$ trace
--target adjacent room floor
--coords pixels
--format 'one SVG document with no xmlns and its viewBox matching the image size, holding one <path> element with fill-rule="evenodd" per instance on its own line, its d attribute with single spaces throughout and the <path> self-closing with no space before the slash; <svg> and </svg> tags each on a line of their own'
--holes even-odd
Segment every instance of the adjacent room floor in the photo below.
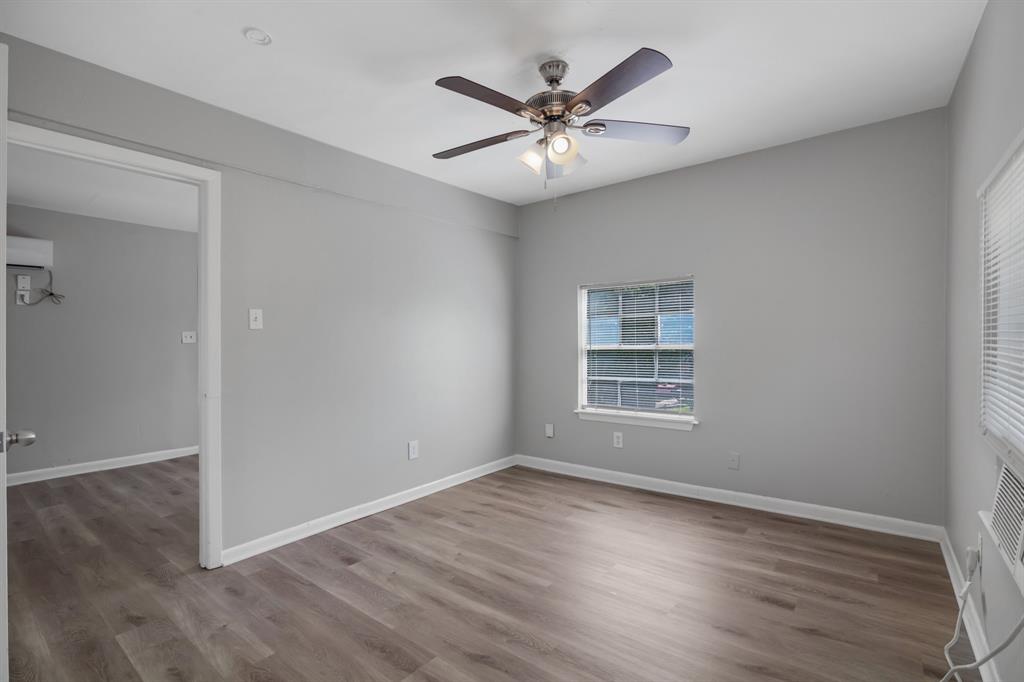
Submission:
<svg viewBox="0 0 1024 682">
<path fill-rule="evenodd" d="M 197 460 L 187 458 L 18 486 L 10 489 L 11 679 L 80 682 L 88 680 L 390 680 L 464 682 L 472 680 L 836 680 L 935 680 L 945 670 L 940 651 L 952 628 L 955 604 L 938 545 L 733 507 L 643 492 L 517 468 L 502 471 L 212 572 L 197 568 Z"/>
</svg>

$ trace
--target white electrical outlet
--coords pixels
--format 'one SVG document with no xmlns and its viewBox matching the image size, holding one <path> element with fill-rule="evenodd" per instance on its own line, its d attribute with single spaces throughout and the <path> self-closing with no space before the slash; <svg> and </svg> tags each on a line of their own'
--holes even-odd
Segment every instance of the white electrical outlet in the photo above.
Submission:
<svg viewBox="0 0 1024 682">
<path fill-rule="evenodd" d="M 739 453 L 730 451 L 728 455 L 727 463 L 730 470 L 740 470 L 740 457 Z"/>
<path fill-rule="evenodd" d="M 419 458 L 419 445 L 418 440 L 411 440 L 413 441 L 408 441 L 407 448 L 408 460 L 414 460 Z"/>
<path fill-rule="evenodd" d="M 980 547 L 967 546 L 966 551 L 967 574 L 970 575 L 974 574 L 981 562 L 981 552 Z"/>
<path fill-rule="evenodd" d="M 623 448 L 623 432 L 613 432 L 613 448 Z"/>
<path fill-rule="evenodd" d="M 181 334 L 181 344 L 195 344 L 197 340 L 197 336 L 195 331 L 183 331 Z"/>
<path fill-rule="evenodd" d="M 30 303 L 31 292 L 27 290 L 17 290 L 15 293 L 15 303 L 20 306 L 25 305 L 29 305 Z"/>
<path fill-rule="evenodd" d="M 31 290 L 31 275 L 16 275 L 16 289 L 19 291 L 27 291 Z"/>
<path fill-rule="evenodd" d="M 264 325 L 263 320 L 263 310 L 258 308 L 250 308 L 248 312 L 249 328 L 251 330 L 262 330 Z"/>
<path fill-rule="evenodd" d="M 545 424 L 545 436 L 548 438 L 554 438 L 554 424 Z"/>
</svg>

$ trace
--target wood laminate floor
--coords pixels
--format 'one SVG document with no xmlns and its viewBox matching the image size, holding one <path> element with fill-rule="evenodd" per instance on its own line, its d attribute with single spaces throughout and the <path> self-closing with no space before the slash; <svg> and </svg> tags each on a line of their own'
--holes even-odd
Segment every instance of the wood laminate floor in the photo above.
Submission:
<svg viewBox="0 0 1024 682">
<path fill-rule="evenodd" d="M 197 569 L 197 461 L 187 458 L 18 486 L 9 489 L 11 679 L 56 682 L 175 680 L 450 682 L 527 680 L 622 681 L 723 680 L 919 681 L 942 676 L 942 646 L 951 632 L 955 604 L 938 545 L 744 509 L 654 494 L 513 467 L 215 571 Z"/>
</svg>

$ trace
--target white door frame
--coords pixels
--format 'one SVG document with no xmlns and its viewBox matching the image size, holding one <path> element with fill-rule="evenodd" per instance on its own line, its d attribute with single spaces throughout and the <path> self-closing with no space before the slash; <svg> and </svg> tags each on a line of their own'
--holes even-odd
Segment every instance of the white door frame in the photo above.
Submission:
<svg viewBox="0 0 1024 682">
<path fill-rule="evenodd" d="M 7 508 L 6 485 L 7 449 L 5 443 L 0 443 L 0 682 L 9 682 L 8 599 Z M 0 262 L 6 264 L 6 234 L 7 150 L 6 146 L 7 128 L 6 113 L 0 116 L 0 207 L 3 211 L 0 215 Z M 6 434 L 6 275 L 0 281 L 0 432 Z M 8 101 L 8 45 L 0 43 L 0 112 L 6 112 Z"/>
<path fill-rule="evenodd" d="M 195 185 L 199 191 L 199 315 L 198 319 L 199 395 L 200 536 L 199 561 L 201 566 L 211 569 L 222 565 L 221 395 L 221 172 L 145 153 L 7 120 L 8 144 L 36 149 Z"/>
</svg>

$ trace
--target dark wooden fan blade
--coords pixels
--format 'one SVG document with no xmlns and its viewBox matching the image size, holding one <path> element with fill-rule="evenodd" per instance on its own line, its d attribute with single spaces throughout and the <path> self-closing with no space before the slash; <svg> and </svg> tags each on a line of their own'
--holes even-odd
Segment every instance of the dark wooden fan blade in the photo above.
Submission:
<svg viewBox="0 0 1024 682">
<path fill-rule="evenodd" d="M 690 132 L 690 127 L 616 120 L 596 119 L 583 124 L 583 134 L 592 137 L 602 137 L 652 143 L 669 144 L 677 144 L 686 139 Z"/>
<path fill-rule="evenodd" d="M 585 110 L 581 114 L 593 113 L 623 95 L 672 67 L 672 63 L 664 54 L 649 48 L 642 48 L 636 52 L 578 94 L 566 105 L 566 110 L 571 111 L 582 102 L 589 105 L 589 109 Z"/>
<path fill-rule="evenodd" d="M 531 131 L 519 130 L 498 135 L 463 145 L 457 147 L 433 154 L 433 157 L 439 159 L 449 159 L 467 153 L 529 135 Z"/>
<path fill-rule="evenodd" d="M 437 80 L 436 85 L 464 95 L 518 115 L 526 117 L 523 112 L 527 112 L 531 116 L 543 121 L 543 113 L 537 109 L 506 95 L 459 76 L 451 76 Z"/>
</svg>

